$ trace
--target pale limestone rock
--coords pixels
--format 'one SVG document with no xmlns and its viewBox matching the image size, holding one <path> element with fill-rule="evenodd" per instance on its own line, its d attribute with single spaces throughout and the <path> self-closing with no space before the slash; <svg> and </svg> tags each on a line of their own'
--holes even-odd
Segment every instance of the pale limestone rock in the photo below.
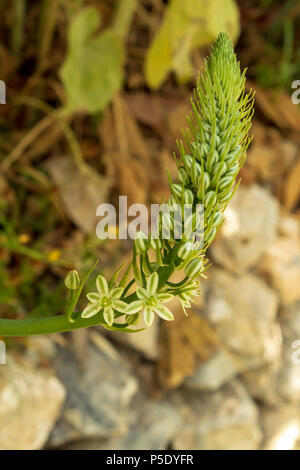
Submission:
<svg viewBox="0 0 300 470">
<path fill-rule="evenodd" d="M 274 360 L 280 354 L 281 336 L 279 325 L 276 320 L 278 305 L 278 299 L 276 293 L 266 285 L 263 281 L 251 274 L 244 274 L 240 276 L 235 276 L 219 269 L 214 269 L 211 278 L 210 291 L 204 313 L 214 328 L 223 345 L 236 354 L 248 360 L 248 366 L 252 361 L 255 366 Z"/>
<path fill-rule="evenodd" d="M 24 360 L 17 361 L 10 355 L 8 355 L 6 365 L 0 367 L 0 450 L 34 450 L 41 449 L 44 445 L 52 428 L 60 413 L 63 402 L 65 398 L 65 389 L 59 380 L 51 373 L 41 369 L 33 368 L 29 362 Z"/>
<path fill-rule="evenodd" d="M 291 235 L 283 235 L 277 238 L 268 248 L 257 269 L 266 277 L 273 288 L 276 289 L 279 294 L 282 305 L 288 305 L 300 298 L 300 239 L 293 234 Z"/>
<path fill-rule="evenodd" d="M 281 315 L 281 322 L 283 334 L 283 359 L 278 378 L 278 390 L 283 399 L 300 404 L 300 302 L 297 302 L 290 307 L 284 310 Z"/>
<path fill-rule="evenodd" d="M 269 450 L 292 450 L 296 449 L 297 443 L 300 439 L 300 408 L 289 405 L 284 405 L 278 409 L 263 407 L 260 411 L 260 416 L 262 428 L 264 435 L 264 440 L 262 445 L 262 449 Z"/>
<path fill-rule="evenodd" d="M 190 389 L 207 391 L 209 390 L 214 391 L 219 389 L 223 385 L 229 381 L 239 372 L 239 368 L 232 358 L 225 354 L 221 351 L 217 351 L 212 357 L 197 367 L 193 375 L 186 380 L 184 386 Z"/>
<path fill-rule="evenodd" d="M 249 396 L 246 391 L 238 381 L 234 380 L 215 393 L 184 392 L 180 398 L 183 402 L 182 409 L 185 418 L 185 422 L 183 428 L 174 441 L 172 447 L 179 450 L 196 449 L 205 450 L 258 449 L 262 438 L 262 434 L 258 422 L 258 410 L 255 404 Z"/>
<path fill-rule="evenodd" d="M 179 409 L 170 402 L 167 398 L 157 401 L 150 401 L 148 396 L 142 395 L 138 399 L 134 398 L 130 411 L 131 421 L 128 431 L 124 436 L 107 439 L 96 439 L 85 441 L 80 441 L 71 443 L 65 447 L 66 449 L 113 450 L 162 450 L 167 449 L 174 438 L 180 431 L 182 423 L 182 418 Z"/>
<path fill-rule="evenodd" d="M 211 252 L 215 261 L 226 268 L 235 272 L 239 272 L 255 265 L 260 259 L 268 247 L 274 240 L 276 235 L 278 222 L 278 204 L 275 198 L 266 190 L 256 185 L 249 187 L 240 187 L 225 212 L 225 220 L 220 231 L 220 236 L 211 247 Z"/>
<path fill-rule="evenodd" d="M 132 333 L 109 332 L 109 336 L 113 337 L 117 341 L 121 343 L 129 346 L 141 353 L 149 360 L 157 360 L 159 356 L 159 319 L 160 318 L 156 317 L 151 327 L 147 327 L 142 317 L 139 324 L 139 328 L 146 328 L 137 334 Z"/>
<path fill-rule="evenodd" d="M 108 341 L 100 338 L 87 345 L 86 356 L 82 365 L 79 364 L 72 351 L 65 348 L 59 348 L 55 362 L 55 368 L 58 376 L 66 387 L 67 395 L 65 406 L 61 417 L 54 429 L 48 442 L 48 446 L 60 446 L 72 440 L 87 438 L 107 437 L 124 434 L 128 431 L 128 407 L 131 400 L 137 391 L 138 386 L 135 378 L 132 374 L 128 365 Z"/>
</svg>

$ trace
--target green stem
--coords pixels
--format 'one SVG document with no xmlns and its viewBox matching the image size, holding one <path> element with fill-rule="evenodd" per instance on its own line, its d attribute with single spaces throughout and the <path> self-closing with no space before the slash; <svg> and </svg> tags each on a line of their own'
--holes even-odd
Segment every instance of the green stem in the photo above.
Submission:
<svg viewBox="0 0 300 470">
<path fill-rule="evenodd" d="M 69 322 L 65 315 L 41 318 L 15 320 L 11 319 L 0 319 L 0 336 L 7 337 L 11 336 L 15 337 L 20 336 L 28 336 L 48 334 L 65 332 L 76 329 L 84 328 L 97 325 L 104 323 L 102 314 L 98 314 L 88 319 L 79 318 L 73 323 Z"/>
</svg>

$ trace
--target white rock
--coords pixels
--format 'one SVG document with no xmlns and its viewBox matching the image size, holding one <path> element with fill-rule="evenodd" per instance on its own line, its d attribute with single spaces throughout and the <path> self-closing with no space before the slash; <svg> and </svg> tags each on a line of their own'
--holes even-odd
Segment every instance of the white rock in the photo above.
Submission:
<svg viewBox="0 0 300 470">
<path fill-rule="evenodd" d="M 183 428 L 174 441 L 172 447 L 179 450 L 196 449 L 205 450 L 258 449 L 262 438 L 262 434 L 258 422 L 258 411 L 256 406 L 240 383 L 235 380 L 225 386 L 219 391 L 213 393 L 185 392 L 180 399 L 183 400 L 183 412 L 185 416 L 185 422 Z"/>
<path fill-rule="evenodd" d="M 195 373 L 185 381 L 185 386 L 188 388 L 198 390 L 209 390 L 214 391 L 220 388 L 224 384 L 232 379 L 239 371 L 236 363 L 227 355 L 221 351 L 217 351 L 212 357 L 197 367 Z"/>
<path fill-rule="evenodd" d="M 210 291 L 204 313 L 209 321 L 214 327 L 216 333 L 224 345 L 233 352 L 254 361 L 256 365 L 271 361 L 280 354 L 281 334 L 276 318 L 278 306 L 278 298 L 275 292 L 266 285 L 263 281 L 251 274 L 244 274 L 238 277 L 219 269 L 214 269 L 211 274 L 210 281 Z"/>
<path fill-rule="evenodd" d="M 64 348 L 59 348 L 56 359 L 56 371 L 58 376 L 67 389 L 67 396 L 62 415 L 51 434 L 49 442 L 49 446 L 60 446 L 70 441 L 84 438 L 109 437 L 113 435 L 120 435 L 126 433 L 128 428 L 128 416 L 127 411 L 130 401 L 137 391 L 137 381 L 131 373 L 128 365 L 111 345 L 105 340 L 96 342 L 94 338 L 93 344 L 88 344 L 84 365 L 82 368 L 71 351 Z"/>
<path fill-rule="evenodd" d="M 36 450 L 42 448 L 45 443 L 52 428 L 59 415 L 65 396 L 65 390 L 62 384 L 53 374 L 39 369 L 34 369 L 28 361 L 16 362 L 11 355 L 8 355 L 6 366 L 1 366 L 0 373 L 0 450 Z"/>
<path fill-rule="evenodd" d="M 109 332 L 109 336 L 113 337 L 117 341 L 121 343 L 129 346 L 141 353 L 148 359 L 153 360 L 157 360 L 159 356 L 159 319 L 156 317 L 151 327 L 147 327 L 142 317 L 141 321 L 138 326 L 145 329 L 137 334 L 131 333 Z"/>
<path fill-rule="evenodd" d="M 289 235 L 283 235 L 279 237 L 271 243 L 266 252 L 257 269 L 266 276 L 272 287 L 278 291 L 282 305 L 288 305 L 300 298 L 300 239 L 293 234 Z"/>
<path fill-rule="evenodd" d="M 298 302 L 282 312 L 281 320 L 283 335 L 283 359 L 278 378 L 278 390 L 283 399 L 300 404 L 300 302 Z"/>
<path fill-rule="evenodd" d="M 240 187 L 225 212 L 225 221 L 220 231 L 221 237 L 215 241 L 211 248 L 211 252 L 213 257 L 216 262 L 230 270 L 237 272 L 244 270 L 255 265 L 275 238 L 277 230 L 278 220 L 278 204 L 275 198 L 266 190 L 256 185 L 249 187 Z"/>
<path fill-rule="evenodd" d="M 297 443 L 300 439 L 300 408 L 298 407 L 287 405 L 283 405 L 281 408 L 277 409 L 263 407 L 260 414 L 264 439 L 262 446 L 262 449 L 269 450 L 292 450 L 296 449 Z"/>
</svg>

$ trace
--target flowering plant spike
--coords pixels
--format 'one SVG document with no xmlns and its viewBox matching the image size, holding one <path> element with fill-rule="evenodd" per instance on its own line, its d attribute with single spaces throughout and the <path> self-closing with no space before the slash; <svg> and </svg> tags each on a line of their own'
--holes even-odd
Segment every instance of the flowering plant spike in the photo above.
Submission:
<svg viewBox="0 0 300 470">
<path fill-rule="evenodd" d="M 193 250 L 193 242 L 185 235 L 181 240 L 173 236 L 176 225 L 175 212 L 163 214 L 159 220 L 159 238 L 148 238 L 140 234 L 134 242 L 132 263 L 119 281 L 120 269 L 108 282 L 104 277 L 99 275 L 96 280 L 96 292 L 87 294 L 88 302 L 81 314 L 74 314 L 75 307 L 82 289 L 89 275 L 81 282 L 76 271 L 72 271 L 66 280 L 67 288 L 72 289 L 72 297 L 66 314 L 47 318 L 16 320 L 0 319 L 0 336 L 22 336 L 66 331 L 100 324 L 109 329 L 128 332 L 142 330 L 131 328 L 138 325 L 142 315 L 147 326 L 151 325 L 156 314 L 164 320 L 170 321 L 174 319 L 172 312 L 165 304 L 175 297 L 179 300 L 185 314 L 199 293 L 199 277 L 205 277 L 204 272 L 208 266 L 205 254 L 223 221 L 223 213 L 237 187 L 236 178 L 246 158 L 246 150 L 250 142 L 248 134 L 253 113 L 253 93 L 245 93 L 245 71 L 241 72 L 231 41 L 226 34 L 221 33 L 215 42 L 210 55 L 205 61 L 197 82 L 191 102 L 191 112 L 187 119 L 188 126 L 183 132 L 183 139 L 178 142 L 178 155 L 175 159 L 178 167 L 178 178 L 176 182 L 170 181 L 170 197 L 167 203 L 171 208 L 189 204 L 191 208 L 190 225 L 191 232 L 197 225 L 196 205 L 203 204 L 203 239 L 200 248 Z M 170 277 L 176 271 L 182 271 L 182 280 L 176 283 L 170 282 Z M 166 240 L 162 235 L 168 229 L 172 235 Z M 155 255 L 155 261 L 150 261 L 149 253 L 151 249 Z M 131 269 L 133 273 L 133 280 L 127 282 Z M 128 293 L 136 285 L 135 292 Z"/>
</svg>

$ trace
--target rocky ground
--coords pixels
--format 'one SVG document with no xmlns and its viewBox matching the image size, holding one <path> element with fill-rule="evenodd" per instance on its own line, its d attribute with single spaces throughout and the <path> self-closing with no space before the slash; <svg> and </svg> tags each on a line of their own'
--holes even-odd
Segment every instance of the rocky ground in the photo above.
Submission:
<svg viewBox="0 0 300 470">
<path fill-rule="evenodd" d="M 293 347 L 294 341 L 300 340 L 300 227 L 297 219 L 285 214 L 269 191 L 255 184 L 240 187 L 228 210 L 223 228 L 210 253 L 213 264 L 209 271 L 208 280 L 203 282 L 203 294 L 199 304 L 186 319 L 175 305 L 177 320 L 171 324 L 156 324 L 141 334 L 133 335 L 107 334 L 96 328 L 66 336 L 29 339 L 22 356 L 13 351 L 8 354 L 7 365 L 0 368 L 0 449 L 38 449 L 42 448 L 95 449 L 300 449 L 300 356 Z"/>
</svg>

